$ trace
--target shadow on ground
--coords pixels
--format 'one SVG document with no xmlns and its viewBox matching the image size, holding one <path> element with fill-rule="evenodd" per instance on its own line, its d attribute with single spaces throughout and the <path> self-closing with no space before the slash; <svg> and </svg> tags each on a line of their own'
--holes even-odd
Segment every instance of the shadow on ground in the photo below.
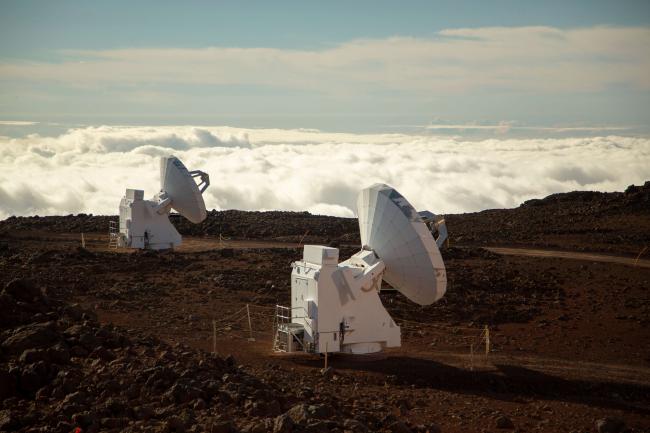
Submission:
<svg viewBox="0 0 650 433">
<path fill-rule="evenodd" d="M 402 356 L 390 357 L 367 362 L 360 362 L 334 356 L 330 358 L 330 365 L 336 369 L 379 373 L 389 376 L 388 380 L 397 385 L 429 388 L 464 394 L 468 394 L 507 401 L 516 401 L 522 398 L 544 399 L 575 403 L 596 407 L 625 410 L 648 416 L 650 412 L 650 408 L 647 404 L 650 400 L 650 386 L 578 379 L 567 379 L 527 368 L 506 364 L 494 364 L 495 371 L 473 371 L 448 365 L 432 360 Z M 323 365 L 321 360 L 313 358 L 297 358 L 292 361 L 298 364 L 317 368 Z"/>
</svg>

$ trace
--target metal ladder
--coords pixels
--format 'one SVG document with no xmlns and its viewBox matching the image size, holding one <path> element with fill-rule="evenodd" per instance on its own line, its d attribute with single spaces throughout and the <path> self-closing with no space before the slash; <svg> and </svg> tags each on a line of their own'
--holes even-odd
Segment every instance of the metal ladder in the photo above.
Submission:
<svg viewBox="0 0 650 433">
<path fill-rule="evenodd" d="M 276 352 L 295 352 L 297 351 L 308 352 L 312 351 L 307 347 L 305 347 L 305 342 L 303 341 L 304 335 L 304 330 L 301 325 L 297 325 L 301 328 L 299 330 L 293 329 L 292 324 L 281 324 L 276 328 L 273 350 Z"/>
<path fill-rule="evenodd" d="M 111 249 L 117 249 L 118 247 L 119 232 L 118 221 L 109 221 L 109 241 L 108 248 Z"/>
<path fill-rule="evenodd" d="M 290 316 L 291 310 L 287 307 L 276 305 L 273 326 L 274 329 L 273 352 L 286 352 L 288 347 L 288 332 L 286 332 L 286 326 L 282 326 L 290 322 L 291 318 Z"/>
<path fill-rule="evenodd" d="M 288 335 L 278 327 L 275 332 L 273 346 L 273 352 L 287 352 L 288 347 Z"/>
<path fill-rule="evenodd" d="M 276 310 L 274 320 L 274 329 L 273 352 L 294 352 L 297 350 L 290 350 L 290 341 L 292 343 L 291 348 L 296 347 L 301 347 L 298 351 L 309 352 L 313 352 L 313 345 L 304 342 L 304 326 L 291 323 L 292 319 L 292 308 L 276 305 Z"/>
</svg>

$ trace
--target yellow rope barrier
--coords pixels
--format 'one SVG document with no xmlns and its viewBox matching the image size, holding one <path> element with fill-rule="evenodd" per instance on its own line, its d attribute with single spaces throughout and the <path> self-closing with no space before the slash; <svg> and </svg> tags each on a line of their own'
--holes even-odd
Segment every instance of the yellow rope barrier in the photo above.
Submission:
<svg viewBox="0 0 650 433">
<path fill-rule="evenodd" d="M 637 256 L 634 263 L 634 266 L 637 266 L 638 262 L 640 258 L 643 254 L 648 248 L 648 246 L 645 246 Z"/>
</svg>

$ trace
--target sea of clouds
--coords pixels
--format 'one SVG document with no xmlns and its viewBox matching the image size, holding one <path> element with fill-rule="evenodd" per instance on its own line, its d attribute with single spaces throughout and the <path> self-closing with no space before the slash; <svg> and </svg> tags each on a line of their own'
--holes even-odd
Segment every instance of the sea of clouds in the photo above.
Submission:
<svg viewBox="0 0 650 433">
<path fill-rule="evenodd" d="M 376 181 L 393 185 L 418 208 L 440 213 L 455 213 L 516 206 L 528 199 L 543 197 L 551 193 L 578 190 L 614 191 L 650 179 L 650 139 L 614 136 L 544 139 L 501 139 L 467 140 L 457 137 L 435 137 L 430 135 L 329 133 L 312 130 L 249 129 L 225 127 L 162 126 L 150 127 L 102 126 L 73 128 L 57 136 L 30 134 L 15 138 L 0 136 L 0 219 L 15 215 L 63 215 L 75 213 L 115 214 L 126 187 L 144 189 L 147 197 L 159 191 L 159 156 L 171 154 L 178 156 L 190 170 L 199 169 L 210 174 L 211 185 L 204 194 L 207 208 L 254 210 L 307 210 L 313 213 L 354 217 L 357 192 Z"/>
</svg>

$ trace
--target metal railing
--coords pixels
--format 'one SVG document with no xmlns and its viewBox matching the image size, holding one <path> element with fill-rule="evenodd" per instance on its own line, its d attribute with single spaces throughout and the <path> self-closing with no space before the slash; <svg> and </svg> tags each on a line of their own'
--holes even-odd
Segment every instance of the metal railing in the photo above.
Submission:
<svg viewBox="0 0 650 433">
<path fill-rule="evenodd" d="M 288 307 L 280 305 L 275 305 L 276 310 L 274 320 L 274 334 L 273 351 L 284 351 L 282 350 L 278 350 L 278 344 L 279 332 L 285 332 L 296 337 L 305 352 L 313 353 L 319 345 L 319 338 L 320 334 L 330 334 L 334 335 L 334 340 L 340 334 L 340 330 L 324 331 L 315 332 L 310 322 L 312 318 L 308 314 L 307 310 L 303 307 Z M 314 342 L 308 344 L 298 338 L 289 327 L 293 319 L 303 319 L 302 323 L 299 324 L 304 328 L 309 330 Z M 293 316 L 293 310 L 301 310 L 303 315 L 301 316 Z M 349 330 L 346 332 L 351 332 L 354 330 Z M 304 319 L 310 319 L 309 321 Z"/>
<path fill-rule="evenodd" d="M 279 336 L 280 332 L 286 332 L 288 338 L 296 337 L 296 340 L 301 346 L 304 352 L 309 352 L 308 348 L 306 347 L 305 342 L 300 339 L 289 326 L 292 322 L 293 319 L 303 319 L 303 323 L 300 324 L 305 328 L 308 328 L 314 339 L 314 344 L 316 344 L 317 336 L 314 332 L 310 322 L 304 319 L 310 319 L 305 308 L 303 307 L 288 307 L 280 305 L 276 305 L 275 308 L 276 309 L 274 319 L 274 334 L 273 351 L 283 351 L 280 344 Z M 304 314 L 303 316 L 293 316 L 293 310 L 302 310 Z"/>
<path fill-rule="evenodd" d="M 117 249 L 118 245 L 119 236 L 120 234 L 119 232 L 118 221 L 109 221 L 109 246 L 108 244 L 109 249 Z"/>
</svg>

